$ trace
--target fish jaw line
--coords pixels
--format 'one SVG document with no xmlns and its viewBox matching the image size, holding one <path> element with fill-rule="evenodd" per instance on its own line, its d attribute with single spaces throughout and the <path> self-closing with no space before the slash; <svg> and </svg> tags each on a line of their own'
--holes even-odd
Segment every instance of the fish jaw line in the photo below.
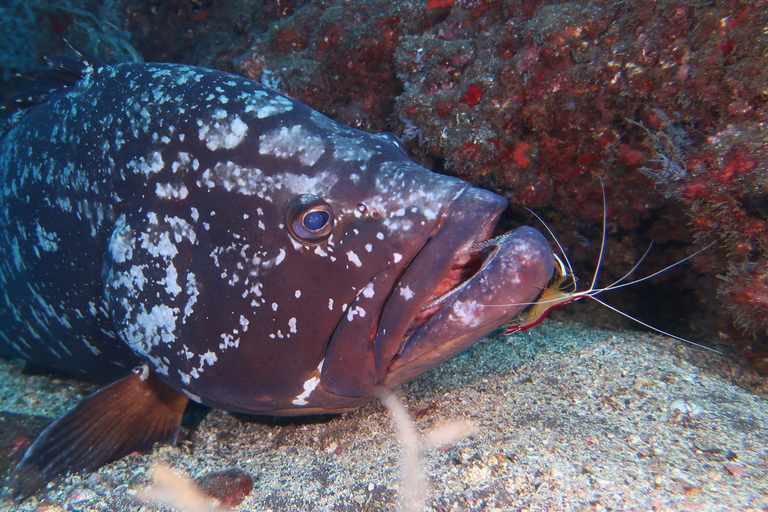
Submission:
<svg viewBox="0 0 768 512">
<path fill-rule="evenodd" d="M 424 304 L 434 296 L 438 288 L 455 265 L 480 238 L 487 239 L 507 203 L 505 199 L 490 192 L 464 185 L 460 189 L 451 191 L 452 199 L 429 231 L 404 253 L 404 261 L 375 275 L 367 286 L 361 288 L 355 300 L 345 307 L 345 311 L 331 338 L 326 351 L 319 387 L 325 392 L 336 397 L 345 397 L 352 401 L 375 392 L 386 377 L 389 364 L 402 348 L 406 332 Z"/>
<path fill-rule="evenodd" d="M 393 288 L 387 301 L 383 306 L 373 346 L 375 359 L 375 381 L 378 385 L 386 379 L 392 361 L 402 353 L 412 332 L 427 319 L 422 311 L 425 305 L 454 287 L 471 278 L 479 266 L 474 247 L 489 238 L 507 204 L 506 199 L 485 190 L 468 187 L 452 204 L 439 228 L 413 258 Z"/>
<path fill-rule="evenodd" d="M 532 227 L 523 226 L 495 239 L 476 243 L 469 253 L 483 260 L 478 269 L 466 279 L 458 283 L 448 292 L 426 304 L 418 325 L 413 326 L 403 341 L 402 348 L 389 364 L 385 383 L 386 387 L 395 387 L 428 370 L 470 347 L 490 332 L 518 315 L 536 299 L 550 280 L 554 269 L 554 259 L 551 247 L 543 235 Z"/>
</svg>

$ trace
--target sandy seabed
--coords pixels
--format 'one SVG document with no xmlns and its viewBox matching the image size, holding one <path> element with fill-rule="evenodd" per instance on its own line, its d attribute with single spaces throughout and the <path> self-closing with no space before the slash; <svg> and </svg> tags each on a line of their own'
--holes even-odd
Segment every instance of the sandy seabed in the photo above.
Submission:
<svg viewBox="0 0 768 512">
<path fill-rule="evenodd" d="M 759 377 L 721 357 L 667 338 L 628 332 L 613 332 L 551 321 L 509 338 L 497 335 L 486 338 L 469 351 L 418 378 L 397 392 L 412 414 L 418 433 L 454 421 L 470 421 L 475 430 L 448 448 L 423 449 L 421 462 L 428 492 L 422 509 L 430 511 L 519 511 L 644 510 L 768 511 L 768 394 Z M 386 409 L 377 401 L 348 414 L 309 421 L 254 420 L 216 410 L 198 412 L 184 429 L 184 439 L 177 447 L 157 446 L 152 453 L 131 455 L 89 475 L 63 477 L 24 503 L 0 500 L 0 510 L 39 511 L 153 511 L 173 509 L 143 500 L 140 491 L 150 485 L 152 465 L 163 460 L 175 471 L 193 477 L 237 466 L 254 478 L 254 489 L 234 511 L 393 511 L 401 509 L 401 444 Z M 21 361 L 0 361 L 0 410 L 15 417 L 40 416 L 56 417 L 73 405 L 93 387 L 74 381 L 21 374 Z"/>
</svg>

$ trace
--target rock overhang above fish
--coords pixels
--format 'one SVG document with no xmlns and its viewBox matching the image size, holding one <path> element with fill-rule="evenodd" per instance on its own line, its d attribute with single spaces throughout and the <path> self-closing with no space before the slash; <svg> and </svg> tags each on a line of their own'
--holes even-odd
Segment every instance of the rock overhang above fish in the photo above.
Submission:
<svg viewBox="0 0 768 512">
<path fill-rule="evenodd" d="M 0 163 L 3 175 L 0 209 L 0 279 L 4 292 L 0 304 L 0 354 L 20 356 L 78 376 L 117 377 L 142 360 L 162 383 L 196 401 L 237 412 L 286 415 L 344 411 L 372 399 L 381 387 L 394 387 L 462 351 L 532 303 L 551 277 L 554 263 L 549 243 L 535 230 L 525 226 L 489 241 L 507 200 L 455 178 L 435 174 L 412 162 L 390 137 L 365 133 L 339 124 L 300 103 L 246 79 L 217 71 L 174 64 L 99 64 L 55 59 L 53 85 L 10 120 L 0 138 Z"/>
</svg>

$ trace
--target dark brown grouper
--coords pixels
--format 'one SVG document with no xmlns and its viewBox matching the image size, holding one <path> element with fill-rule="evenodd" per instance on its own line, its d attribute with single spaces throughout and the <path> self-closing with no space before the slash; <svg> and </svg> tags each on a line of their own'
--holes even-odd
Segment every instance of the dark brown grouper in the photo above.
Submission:
<svg viewBox="0 0 768 512">
<path fill-rule="evenodd" d="M 306 106 L 252 81 L 218 71 L 173 64 L 102 64 L 80 54 L 81 59 L 53 58 L 49 69 L 32 73 L 38 84 L 15 103 L 17 108 L 0 137 L 0 287 L 0 356 L 17 357 L 85 379 L 120 379 L 96 392 L 46 430 L 30 448 L 7 484 L 14 496 L 26 496 L 64 470 L 91 470 L 155 441 L 174 442 L 188 399 L 230 411 L 277 415 L 302 415 L 345 411 L 373 399 L 381 388 L 393 388 L 464 350 L 524 309 L 547 284 L 553 270 L 552 250 L 540 232 L 526 226 L 488 240 L 507 200 L 454 178 L 436 174 L 410 161 L 391 137 L 369 134 L 338 124 Z"/>
</svg>

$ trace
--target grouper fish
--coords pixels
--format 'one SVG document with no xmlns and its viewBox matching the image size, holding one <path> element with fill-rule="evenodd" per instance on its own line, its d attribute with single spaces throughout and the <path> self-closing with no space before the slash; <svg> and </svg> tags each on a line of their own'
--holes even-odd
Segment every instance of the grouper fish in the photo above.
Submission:
<svg viewBox="0 0 768 512">
<path fill-rule="evenodd" d="M 6 484 L 14 496 L 28 496 L 62 471 L 90 470 L 155 442 L 174 442 L 188 400 L 234 412 L 267 415 L 302 415 L 343 412 L 373 399 L 381 389 L 396 387 L 462 351 L 522 311 L 546 287 L 555 266 L 550 245 L 537 230 L 524 226 L 492 239 L 493 231 L 508 201 L 456 178 L 436 174 L 412 162 L 392 136 L 366 133 L 335 122 L 307 106 L 245 78 L 210 69 L 174 64 L 104 64 L 80 51 L 77 58 L 48 58 L 49 68 L 31 73 L 37 84 L 13 103 L 17 106 L 0 133 L 0 356 L 17 357 L 79 378 L 108 383 L 46 429 L 27 452 Z"/>
</svg>

